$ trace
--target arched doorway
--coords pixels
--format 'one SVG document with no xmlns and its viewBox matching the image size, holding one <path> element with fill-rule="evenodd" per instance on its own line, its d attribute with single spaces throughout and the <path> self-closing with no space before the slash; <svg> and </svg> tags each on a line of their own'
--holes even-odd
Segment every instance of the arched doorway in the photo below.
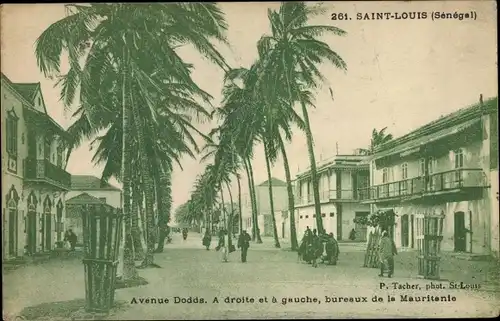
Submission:
<svg viewBox="0 0 500 321">
<path fill-rule="evenodd" d="M 51 250 L 52 230 L 52 214 L 51 216 L 52 203 L 48 195 L 46 197 L 43 204 L 43 221 L 42 234 L 43 232 L 42 240 L 43 238 L 42 245 L 42 249 L 43 251 L 47 251 Z"/>
<path fill-rule="evenodd" d="M 62 223 L 63 205 L 61 199 L 59 199 L 59 200 L 56 207 L 56 222 L 57 240 L 58 242 L 62 241 L 62 232 L 63 228 Z"/>
<path fill-rule="evenodd" d="M 13 184 L 7 195 L 6 199 L 8 215 L 8 245 L 9 243 L 8 250 L 8 257 L 16 257 L 18 248 L 18 207 L 19 197 L 17 192 Z"/>
<path fill-rule="evenodd" d="M 37 235 L 36 222 L 36 213 L 37 205 L 38 201 L 33 191 L 29 195 L 27 200 L 28 206 L 26 226 L 27 226 L 26 230 L 27 236 L 27 250 L 28 254 L 32 255 L 32 254 L 36 253 L 36 239 Z"/>
</svg>

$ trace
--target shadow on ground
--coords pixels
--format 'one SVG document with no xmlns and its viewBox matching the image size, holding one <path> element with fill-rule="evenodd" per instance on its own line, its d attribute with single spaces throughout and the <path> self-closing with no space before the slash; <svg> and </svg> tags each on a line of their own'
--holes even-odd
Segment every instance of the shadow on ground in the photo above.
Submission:
<svg viewBox="0 0 500 321">
<path fill-rule="evenodd" d="M 44 321 L 49 320 L 53 321 L 64 320 L 101 320 L 107 316 L 111 316 L 117 312 L 126 308 L 126 301 L 115 301 L 114 305 L 109 313 L 89 313 L 85 311 L 85 299 L 76 299 L 74 300 L 46 303 L 40 304 L 35 306 L 27 307 L 20 312 L 20 319 L 30 321 Z"/>
</svg>

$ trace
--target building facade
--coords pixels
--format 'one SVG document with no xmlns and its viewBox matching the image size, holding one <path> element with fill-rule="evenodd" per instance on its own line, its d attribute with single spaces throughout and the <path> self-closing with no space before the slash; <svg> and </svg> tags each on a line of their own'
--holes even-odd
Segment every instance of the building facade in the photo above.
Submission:
<svg viewBox="0 0 500 321">
<path fill-rule="evenodd" d="M 67 136 L 66 131 L 48 115 L 39 83 L 13 83 L 2 73 L 1 79 L 2 155 L 2 194 L 3 260 L 8 260 L 25 255 L 51 251 L 57 241 L 61 241 L 63 236 L 65 213 L 65 195 L 71 184 L 71 176 L 65 169 L 66 154 L 65 143 Z"/>
<path fill-rule="evenodd" d="M 372 211 L 379 209 L 393 209 L 397 216 L 394 231 L 394 239 L 398 247 L 415 249 L 417 236 L 415 227 L 417 215 L 428 215 L 433 214 L 444 215 L 442 250 L 480 254 L 498 253 L 499 244 L 498 201 L 495 194 L 498 190 L 498 99 L 494 98 L 456 112 L 442 117 L 399 138 L 395 139 L 376 148 L 371 163 L 370 187 L 360 190 L 366 204 L 372 204 Z"/>
<path fill-rule="evenodd" d="M 84 193 L 101 200 L 103 202 L 115 208 L 122 208 L 122 193 L 121 189 L 112 185 L 108 183 L 102 184 L 100 178 L 90 175 L 71 175 L 71 190 L 67 194 L 67 198 L 68 200 L 77 196 Z"/>
<path fill-rule="evenodd" d="M 288 210 L 288 202 L 287 183 L 276 178 L 272 178 L 271 181 L 273 192 L 273 202 L 276 224 L 278 235 L 281 238 L 285 238 L 289 233 L 289 223 L 287 227 L 286 221 Z M 258 224 L 261 236 L 274 236 L 270 206 L 269 187 L 269 182 L 267 180 L 255 186 L 258 218 Z M 251 199 L 249 194 L 242 194 L 242 209 L 243 229 L 246 229 L 249 234 L 252 230 L 253 224 L 251 215 L 252 215 Z"/>
<path fill-rule="evenodd" d="M 331 159 L 318 164 L 317 169 L 319 184 L 321 208 L 321 214 L 324 227 L 327 233 L 333 233 L 338 240 L 348 240 L 350 232 L 354 229 L 356 236 L 355 240 L 364 241 L 366 236 L 366 226 L 353 222 L 357 216 L 367 216 L 370 211 L 369 205 L 360 203 L 361 196 L 357 190 L 369 186 L 369 165 L 367 156 L 359 155 L 338 155 Z M 306 228 L 313 229 L 317 228 L 311 175 L 309 171 L 297 175 L 295 195 L 295 216 L 298 236 L 300 240 Z"/>
<path fill-rule="evenodd" d="M 95 205 L 106 204 L 113 208 L 122 208 L 122 192 L 119 188 L 107 183 L 101 183 L 101 179 L 91 175 L 71 175 L 71 189 L 66 196 L 66 201 L 68 209 L 67 213 L 66 228 L 73 230 L 77 237 L 78 242 L 81 242 L 83 238 L 82 229 L 82 219 L 81 214 L 78 210 L 78 206 L 82 204 L 93 204 Z"/>
</svg>

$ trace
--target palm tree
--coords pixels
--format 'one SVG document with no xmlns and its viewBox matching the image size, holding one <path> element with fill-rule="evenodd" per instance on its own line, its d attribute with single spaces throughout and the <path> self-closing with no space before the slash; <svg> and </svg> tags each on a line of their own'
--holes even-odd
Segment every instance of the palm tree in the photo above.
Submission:
<svg viewBox="0 0 500 321">
<path fill-rule="evenodd" d="M 345 35 L 344 31 L 334 26 L 312 25 L 307 24 L 310 17 L 326 12 L 319 6 L 308 6 L 303 2 L 283 2 L 278 11 L 269 10 L 268 15 L 271 26 L 271 35 L 261 37 L 258 43 L 259 54 L 263 59 L 265 74 L 261 79 L 262 84 L 258 86 L 264 90 L 264 97 L 272 102 L 276 100 L 276 92 L 287 92 L 290 105 L 296 103 L 300 105 L 306 133 L 308 152 L 310 162 L 315 206 L 316 221 L 318 230 L 323 231 L 318 180 L 313 144 L 313 138 L 307 108 L 312 103 L 312 94 L 303 88 L 317 88 L 320 82 L 324 81 L 324 77 L 316 66 L 326 59 L 339 69 L 346 70 L 346 65 L 342 58 L 324 42 L 316 38 L 324 33 L 331 33 L 337 35 Z"/>
<path fill-rule="evenodd" d="M 387 127 L 385 127 L 378 131 L 374 128 L 372 132 L 372 135 L 370 145 L 368 149 L 361 149 L 361 152 L 366 155 L 370 155 L 373 154 L 374 150 L 377 146 L 381 145 L 393 139 L 393 135 L 391 134 L 386 134 Z"/>
<path fill-rule="evenodd" d="M 64 49 L 69 53 L 70 70 L 66 75 L 60 76 L 61 94 L 67 108 L 71 105 L 75 97 L 76 88 L 80 87 L 81 116 L 85 115 L 86 119 L 79 123 L 80 137 L 94 135 L 99 131 L 108 127 L 113 120 L 113 112 L 105 109 L 110 105 L 102 103 L 109 97 L 115 107 L 121 99 L 122 110 L 132 109 L 134 116 L 134 122 L 139 140 L 140 154 L 146 162 L 141 162 L 141 171 L 146 200 L 146 212 L 149 224 L 149 234 L 153 233 L 152 193 L 153 183 L 148 171 L 149 165 L 143 143 L 144 131 L 138 108 L 134 101 L 141 102 L 151 113 L 144 123 L 150 124 L 154 123 L 156 111 L 151 103 L 159 98 L 172 98 L 173 89 L 168 96 L 162 89 L 164 79 L 177 80 L 192 94 L 200 91 L 190 77 L 188 67 L 174 51 L 175 46 L 187 43 L 193 44 L 199 51 L 223 68 L 227 68 L 227 64 L 208 39 L 212 38 L 225 42 L 223 33 L 227 28 L 222 13 L 215 4 L 175 4 L 108 4 L 74 5 L 73 13 L 50 26 L 37 40 L 36 53 L 40 69 L 48 76 L 59 74 L 60 57 Z M 145 265 L 151 264 L 154 245 L 149 241 Z M 128 201 L 124 198 L 124 216 L 130 216 Z M 129 121 L 122 123 L 122 132 L 125 136 L 129 130 Z M 123 147 L 122 164 L 128 163 L 127 153 Z M 100 91 L 98 84 L 106 84 L 107 92 Z M 151 48 L 155 54 L 151 55 L 151 49 L 147 54 L 140 48 Z M 122 139 L 123 146 L 128 146 L 128 140 Z M 128 177 L 122 177 L 122 181 L 127 182 Z M 124 192 L 130 188 L 125 185 Z M 83 59 L 84 68 L 80 64 Z"/>
</svg>

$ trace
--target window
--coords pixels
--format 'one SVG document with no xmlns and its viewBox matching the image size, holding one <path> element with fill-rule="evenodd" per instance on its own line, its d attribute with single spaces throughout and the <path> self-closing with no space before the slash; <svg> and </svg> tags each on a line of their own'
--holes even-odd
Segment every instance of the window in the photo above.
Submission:
<svg viewBox="0 0 500 321">
<path fill-rule="evenodd" d="M 60 167 L 62 167 L 63 163 L 62 165 L 63 149 L 60 145 L 57 150 L 57 160 L 56 165 Z"/>
<path fill-rule="evenodd" d="M 401 166 L 401 176 L 402 180 L 406 180 L 408 177 L 408 165 L 407 163 L 403 163 Z"/>
<path fill-rule="evenodd" d="M 432 156 L 428 158 L 428 171 L 429 175 L 433 174 L 435 172 L 436 168 L 436 160 Z"/>
<path fill-rule="evenodd" d="M 313 214 L 313 218 L 317 217 L 315 216 L 317 215 Z"/>
<path fill-rule="evenodd" d="M 387 183 L 388 181 L 388 170 L 387 168 L 383 168 L 382 173 L 382 183 Z"/>
<path fill-rule="evenodd" d="M 302 217 L 304 216 L 300 215 L 300 219 L 304 218 Z"/>
<path fill-rule="evenodd" d="M 50 161 L 50 156 L 51 142 L 49 138 L 47 137 L 46 136 L 44 143 L 44 158 L 49 161 Z"/>
<path fill-rule="evenodd" d="M 308 216 L 308 215 L 306 215 L 305 217 L 307 220 Z"/>
<path fill-rule="evenodd" d="M 464 164 L 464 160 L 463 153 L 462 149 L 458 149 L 454 151 L 454 168 L 462 168 Z"/>
<path fill-rule="evenodd" d="M 321 214 L 322 217 L 326 217 L 326 214 L 324 213 Z"/>
<path fill-rule="evenodd" d="M 419 176 L 425 176 L 425 160 L 426 159 L 423 158 L 419 159 Z"/>
<path fill-rule="evenodd" d="M 334 217 L 334 213 L 332 212 L 330 212 L 329 215 L 330 217 Z"/>
<path fill-rule="evenodd" d="M 105 203 L 106 203 L 106 197 L 99 197 L 99 200 Z"/>
<path fill-rule="evenodd" d="M 6 122 L 6 131 L 7 149 L 7 153 L 11 156 L 16 157 L 17 155 L 17 149 L 18 141 L 17 136 L 18 130 L 17 126 L 18 122 L 18 118 L 13 109 L 12 110 L 8 112 L 8 114 Z"/>
<path fill-rule="evenodd" d="M 41 99 L 39 96 L 37 99 L 37 105 L 40 106 L 41 106 Z"/>
</svg>

